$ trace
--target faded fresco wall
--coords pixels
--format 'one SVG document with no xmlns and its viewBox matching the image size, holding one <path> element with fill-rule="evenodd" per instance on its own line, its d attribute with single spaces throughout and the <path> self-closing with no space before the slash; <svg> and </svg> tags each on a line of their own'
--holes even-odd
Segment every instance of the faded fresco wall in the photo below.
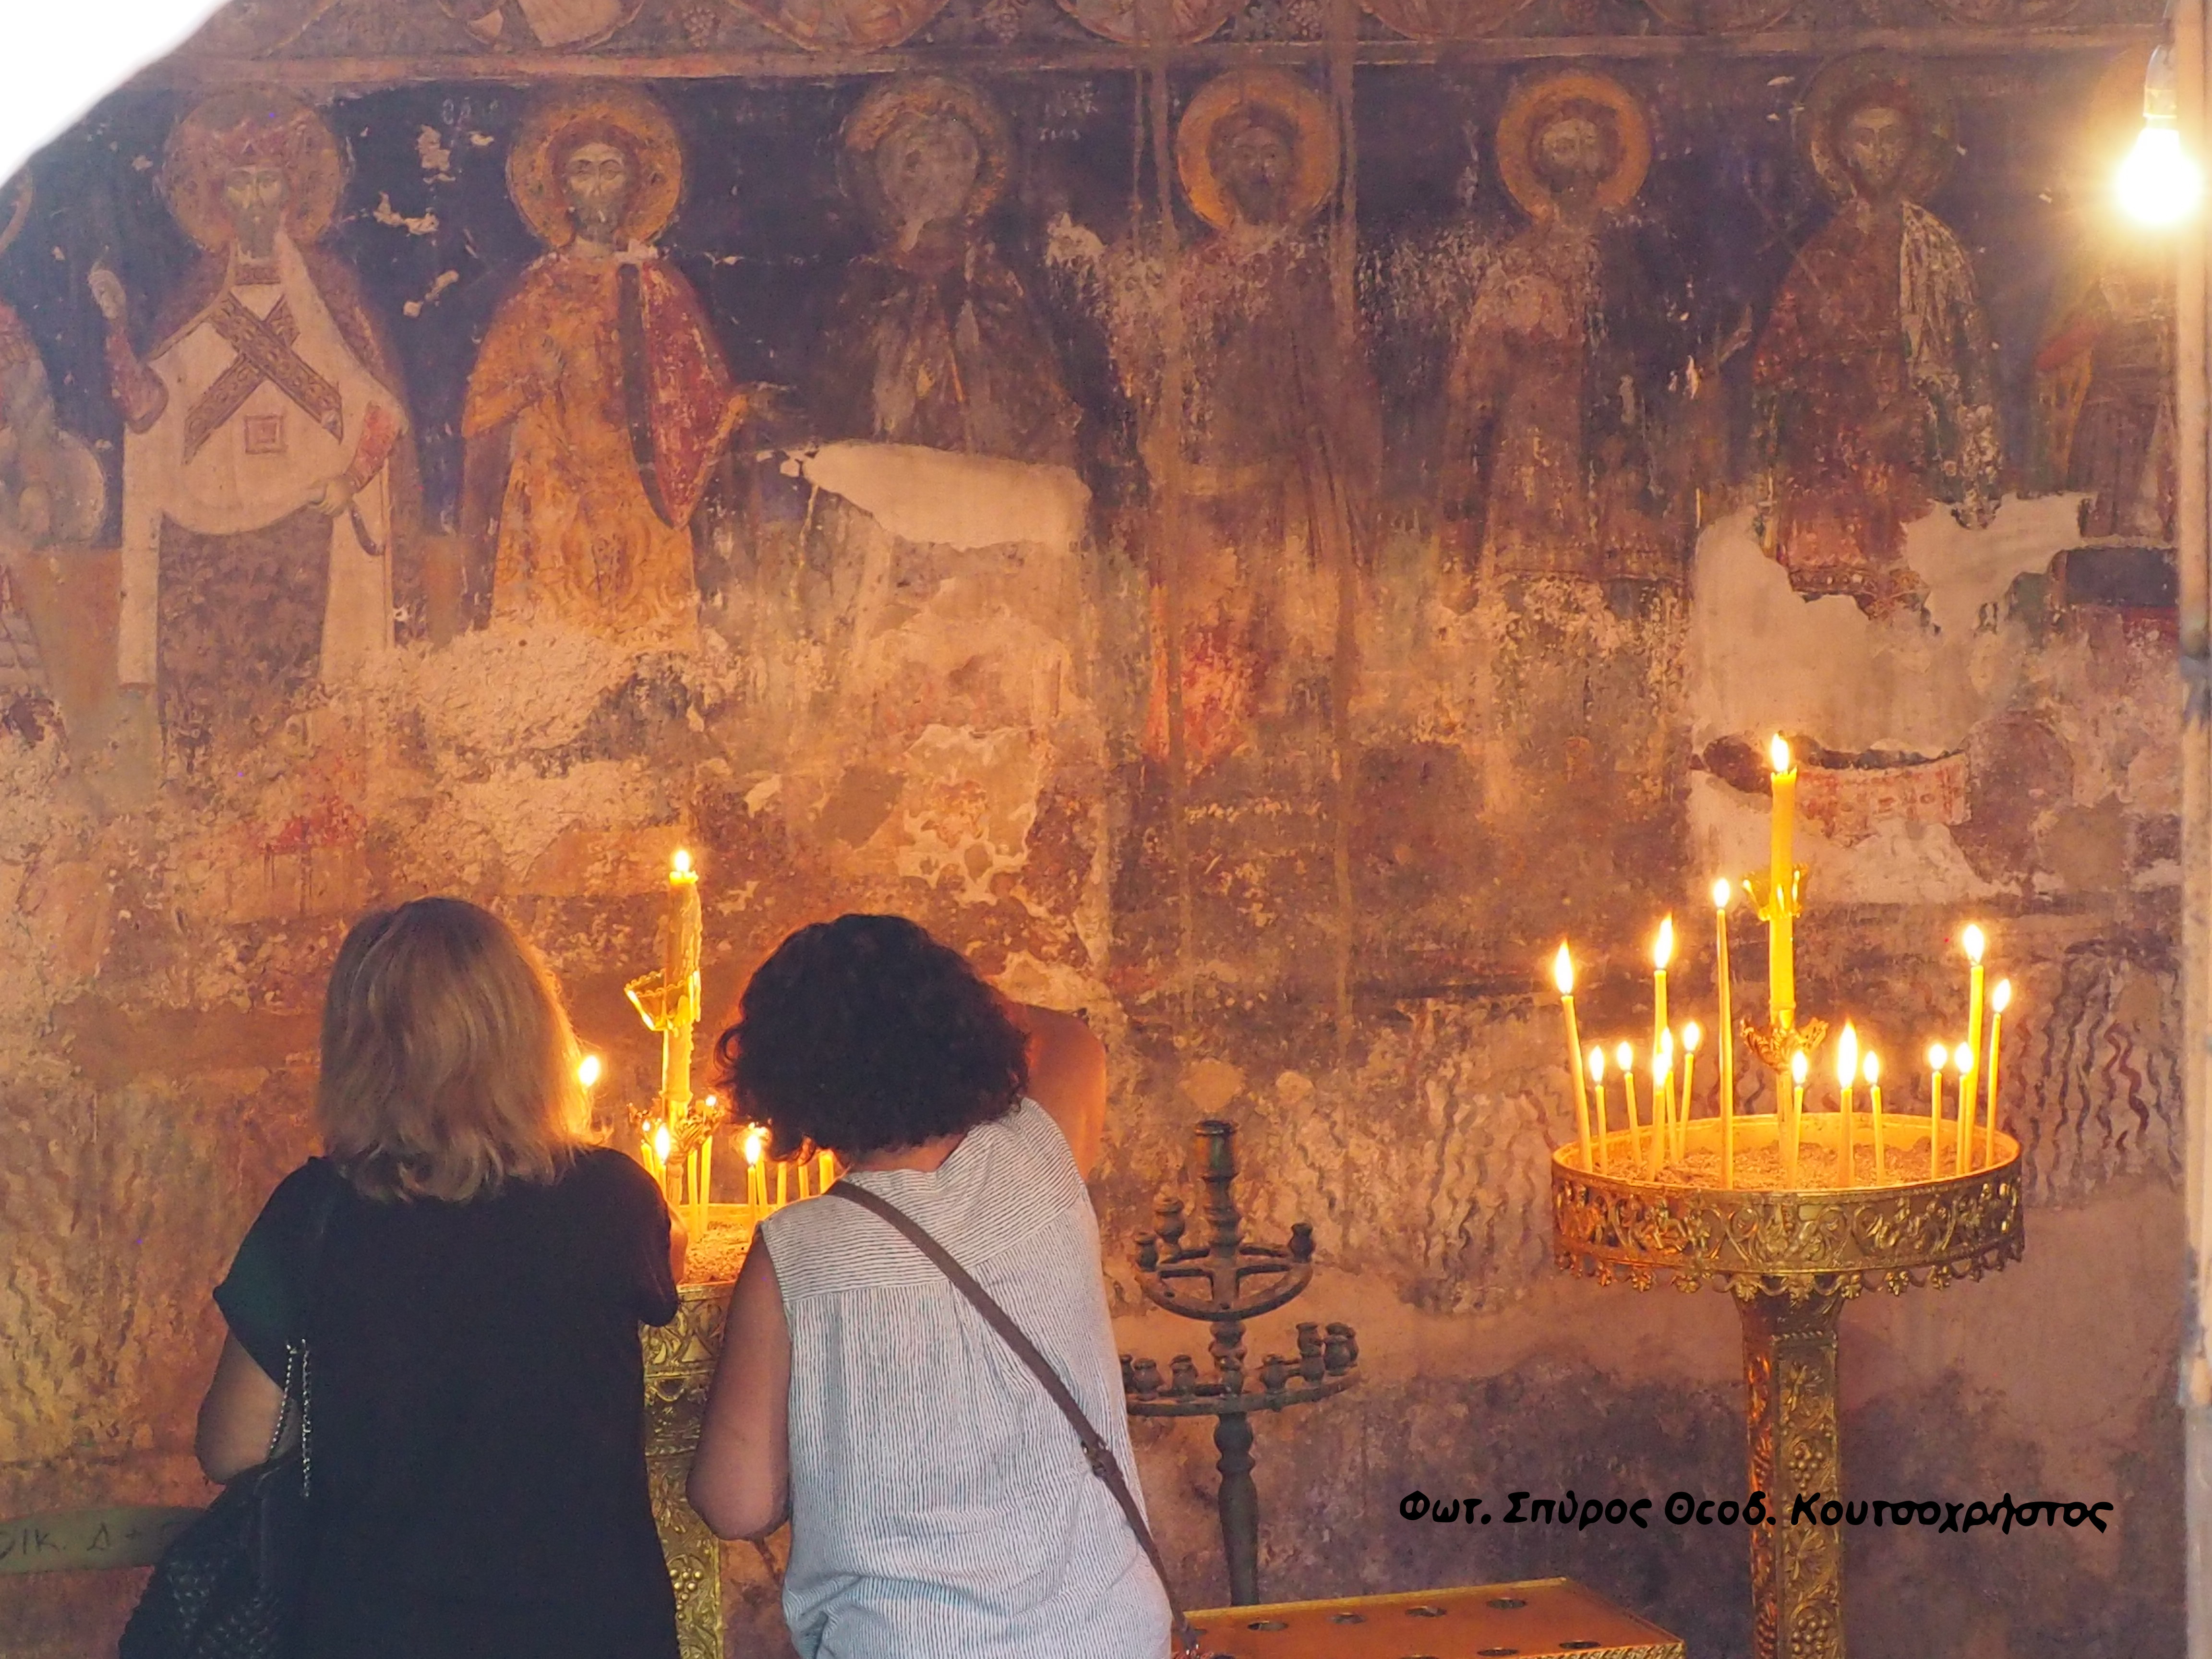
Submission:
<svg viewBox="0 0 2212 1659">
<path fill-rule="evenodd" d="M 2112 1499 L 2112 1533 L 1853 1535 L 1848 1619 L 1859 1652 L 2120 1656 L 2179 1644 L 2179 1235 L 2171 374 L 2159 251 L 2103 218 L 2099 185 L 2126 132 L 2150 13 L 1960 3 L 1815 16 L 1783 4 L 1176 5 L 1173 52 L 1145 49 L 1149 9 L 1104 3 L 740 7 L 717 0 L 240 1 L 180 57 L 110 100 L 0 199 L 0 1513 L 198 1496 L 190 1418 L 220 1338 L 207 1291 L 270 1183 L 304 1152 L 321 976 L 347 921 L 372 903 L 447 890 L 495 904 L 549 953 L 617 1101 L 650 1091 L 654 1055 L 620 990 L 654 955 L 659 878 L 679 842 L 704 868 L 712 1003 L 793 925 L 853 907 L 912 913 L 1025 996 L 1085 1010 L 1114 1052 L 1116 1113 L 1097 1192 L 1126 1345 L 1164 1358 L 1197 1334 L 1139 1312 L 1126 1255 L 1202 1114 L 1237 1121 L 1256 1225 L 1312 1219 L 1324 1268 L 1301 1313 L 1358 1324 L 1365 1378 L 1348 1396 L 1259 1427 L 1264 1588 L 1291 1597 L 1571 1572 L 1723 1655 L 1749 1642 L 1741 1534 L 1434 1527 L 1398 1518 L 1405 1491 L 1723 1494 L 1742 1480 L 1736 1325 L 1726 1303 L 1566 1281 L 1550 1265 L 1545 1157 L 1571 1125 L 1542 961 L 1566 932 L 1583 953 L 1585 1030 L 1633 1030 L 1650 923 L 1763 855 L 1765 734 L 1788 732 L 1807 759 L 1802 996 L 1916 1053 L 1958 1000 L 1953 933 L 1978 915 L 2021 988 L 2002 1108 L 2027 1146 L 2028 1254 L 1994 1280 L 1856 1305 L 1845 1316 L 1846 1463 L 1855 1495 Z M 1194 1600 L 1224 1595 L 1202 1433 L 1140 1425 L 1146 1483 Z M 76 1658 L 112 1642 L 131 1583 L 0 1579 L 0 1651 Z M 731 1553 L 734 1653 L 781 1650 L 766 1569 Z M 1678 969 L 1677 999 L 1710 1004 L 1710 945 Z M 1742 994 L 1757 998 L 1763 942 L 1736 935 Z"/>
</svg>

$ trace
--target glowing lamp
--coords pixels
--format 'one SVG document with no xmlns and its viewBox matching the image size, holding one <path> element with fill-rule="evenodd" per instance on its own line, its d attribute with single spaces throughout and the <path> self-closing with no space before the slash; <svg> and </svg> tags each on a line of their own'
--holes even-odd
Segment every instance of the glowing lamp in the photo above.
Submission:
<svg viewBox="0 0 2212 1659">
<path fill-rule="evenodd" d="M 2203 186 L 2202 169 L 2183 148 L 2178 126 L 2178 94 L 2171 47 L 2160 46 L 2153 52 L 2145 79 L 2143 128 L 2119 167 L 2115 182 L 2118 203 L 2127 216 L 2151 228 L 2170 227 L 2190 216 L 2197 209 Z"/>
</svg>

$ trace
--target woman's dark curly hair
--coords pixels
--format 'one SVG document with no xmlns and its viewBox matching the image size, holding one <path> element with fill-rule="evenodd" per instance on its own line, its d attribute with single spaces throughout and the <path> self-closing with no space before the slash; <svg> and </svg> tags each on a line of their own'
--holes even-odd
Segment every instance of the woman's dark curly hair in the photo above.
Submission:
<svg viewBox="0 0 2212 1659">
<path fill-rule="evenodd" d="M 741 999 L 738 1020 L 721 1035 L 715 1049 L 722 1080 L 747 1116 L 771 1128 L 775 1156 L 787 1156 L 806 1140 L 848 1158 L 915 1146 L 1001 1118 L 1014 1109 L 1029 1086 L 1024 1038 L 965 958 L 902 917 L 854 914 L 803 928 L 788 937 L 752 976 Z"/>
</svg>

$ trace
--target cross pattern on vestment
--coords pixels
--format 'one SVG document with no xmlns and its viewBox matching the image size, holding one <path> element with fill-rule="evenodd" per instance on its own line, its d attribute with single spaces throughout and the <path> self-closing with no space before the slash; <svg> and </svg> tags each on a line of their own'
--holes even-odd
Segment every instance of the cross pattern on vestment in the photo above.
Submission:
<svg viewBox="0 0 2212 1659">
<path fill-rule="evenodd" d="M 305 362 L 293 347 L 300 331 L 287 296 L 280 299 L 265 319 L 257 316 L 229 292 L 208 318 L 210 325 L 237 351 L 237 357 L 188 412 L 184 458 L 189 462 L 264 383 L 273 385 L 334 438 L 342 439 L 345 430 L 340 389 Z"/>
</svg>

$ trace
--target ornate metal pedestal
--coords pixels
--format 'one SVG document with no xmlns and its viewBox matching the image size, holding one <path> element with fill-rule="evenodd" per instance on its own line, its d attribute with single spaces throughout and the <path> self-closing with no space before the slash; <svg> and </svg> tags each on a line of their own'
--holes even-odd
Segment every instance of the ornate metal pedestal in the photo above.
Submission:
<svg viewBox="0 0 2212 1659">
<path fill-rule="evenodd" d="M 1561 1268 L 1648 1290 L 1663 1272 L 1681 1290 L 1711 1285 L 1734 1293 L 1742 1320 L 1748 1400 L 1749 1489 L 1763 1492 L 1772 1524 L 1751 1528 L 1754 1659 L 1843 1659 L 1841 1539 L 1838 1526 L 1789 1522 L 1792 1501 L 1800 1492 L 1842 1498 L 1838 1386 L 1838 1331 L 1842 1303 L 1876 1285 L 1894 1292 L 1980 1275 L 2020 1256 L 2023 1243 L 2017 1142 L 1997 1133 L 1990 1166 L 1961 1176 L 1890 1185 L 1819 1190 L 1760 1190 L 1681 1185 L 1582 1169 L 1577 1146 L 1555 1152 L 1553 1167 L 1556 1261 Z M 1893 1116 L 1885 1126 L 1891 1146 L 1925 1148 L 1926 1123 Z M 1773 1117 L 1739 1119 L 1738 1146 L 1771 1144 Z M 1718 1123 L 1708 1118 L 1689 1124 L 1691 1152 L 1717 1152 Z M 1613 1170 L 1634 1169 L 1625 1133 L 1607 1146 Z M 1854 1119 L 1858 1145 L 1869 1145 L 1869 1119 Z M 1808 1114 L 1808 1132 L 1840 1114 Z"/>
<path fill-rule="evenodd" d="M 1121 1356 L 1128 1409 L 1132 1416 L 1213 1417 L 1220 1481 L 1218 1501 L 1232 1605 L 1257 1603 L 1258 1504 L 1254 1483 L 1250 1413 L 1280 1410 L 1342 1392 L 1356 1381 L 1357 1338 L 1347 1324 L 1299 1323 L 1296 1358 L 1270 1354 L 1261 1361 L 1256 1380 L 1246 1372 L 1243 1322 L 1285 1305 L 1303 1292 L 1310 1280 L 1314 1245 L 1310 1224 L 1296 1223 L 1286 1247 L 1246 1242 L 1231 1189 L 1236 1173 L 1233 1125 L 1208 1119 L 1195 1132 L 1196 1156 L 1206 1192 L 1206 1243 L 1183 1247 L 1186 1217 L 1181 1199 L 1163 1199 L 1156 1207 L 1157 1232 L 1137 1239 L 1139 1278 L 1148 1299 L 1173 1314 L 1211 1322 L 1213 1376 L 1202 1380 L 1189 1354 L 1175 1355 L 1164 1383 L 1155 1361 Z"/>
<path fill-rule="evenodd" d="M 665 1328 L 644 1329 L 647 1402 L 647 1456 L 652 1504 L 675 1591 L 681 1659 L 723 1659 L 720 1543 L 690 1505 L 684 1492 L 701 1433 L 708 1387 L 720 1354 L 732 1282 L 683 1285 L 677 1319 Z"/>
</svg>

